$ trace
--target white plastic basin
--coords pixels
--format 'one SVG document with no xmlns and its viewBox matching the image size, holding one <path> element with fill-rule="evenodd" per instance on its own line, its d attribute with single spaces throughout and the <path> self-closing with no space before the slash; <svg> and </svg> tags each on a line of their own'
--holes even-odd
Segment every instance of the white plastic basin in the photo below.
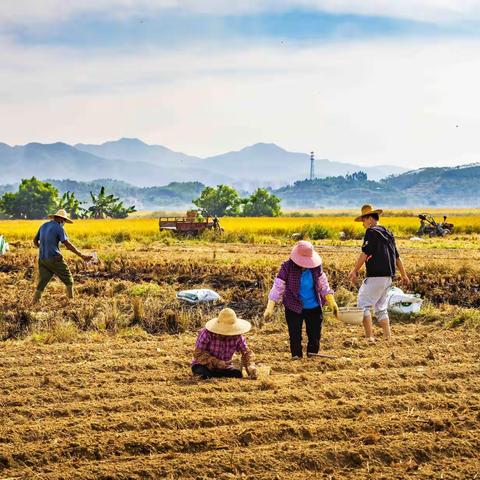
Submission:
<svg viewBox="0 0 480 480">
<path fill-rule="evenodd" d="M 339 307 L 339 318 L 343 323 L 351 325 L 361 325 L 363 321 L 363 312 L 364 312 L 363 308 L 355 307 Z"/>
</svg>

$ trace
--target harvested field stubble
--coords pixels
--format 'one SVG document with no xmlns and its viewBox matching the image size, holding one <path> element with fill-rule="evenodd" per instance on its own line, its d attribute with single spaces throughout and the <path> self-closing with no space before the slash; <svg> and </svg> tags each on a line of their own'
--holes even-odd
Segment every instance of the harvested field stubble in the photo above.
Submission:
<svg viewBox="0 0 480 480">
<path fill-rule="evenodd" d="M 187 243 L 170 246 L 161 245 L 125 251 L 99 247 L 100 265 L 86 266 L 69 255 L 78 295 L 71 304 L 65 300 L 63 286 L 57 281 L 50 283 L 40 307 L 29 305 L 36 274 L 34 250 L 20 246 L 0 259 L 0 335 L 9 341 L 0 342 L 0 478 L 125 478 L 219 479 L 414 478 L 475 479 L 480 449 L 480 351 L 480 320 L 476 310 L 460 308 L 479 306 L 479 251 L 458 249 L 431 251 L 402 248 L 402 255 L 413 280 L 413 290 L 421 292 L 430 300 L 420 317 L 395 319 L 393 341 L 367 345 L 362 341 L 360 328 L 343 326 L 328 318 L 324 325 L 322 350 L 338 358 L 289 361 L 287 330 L 279 307 L 272 322 L 264 323 L 262 314 L 267 294 L 280 263 L 287 258 L 291 245 L 232 245 Z M 254 327 L 248 338 L 260 364 L 271 366 L 271 376 L 258 380 L 197 381 L 191 377 L 188 365 L 195 339 L 195 331 L 223 305 L 233 306 L 240 315 L 253 321 Z M 358 253 L 358 248 L 319 245 L 325 269 L 343 303 L 353 302 L 356 290 L 346 282 L 346 275 Z M 219 305 L 198 307 L 182 304 L 174 298 L 178 289 L 203 286 L 215 288 L 223 297 Z"/>
<path fill-rule="evenodd" d="M 174 294 L 180 289 L 208 287 L 218 291 L 224 300 L 219 305 L 229 305 L 240 314 L 260 322 L 268 291 L 282 261 L 288 258 L 290 246 L 257 246 L 233 245 L 226 248 L 216 244 L 165 247 L 155 252 L 131 251 L 116 253 L 99 251 L 101 262 L 94 266 L 87 266 L 75 258 L 68 259 L 76 280 L 77 298 L 70 304 L 64 301 L 64 287 L 56 280 L 46 290 L 44 305 L 32 308 L 29 304 L 36 275 L 36 261 L 33 250 L 20 248 L 0 259 L 0 301 L 2 305 L 0 316 L 0 338 L 11 338 L 21 336 L 36 326 L 43 329 L 61 322 L 71 322 L 81 330 L 96 329 L 116 330 L 134 324 L 139 325 L 150 333 L 168 332 L 175 333 L 198 327 L 212 313 L 212 307 L 193 307 L 177 301 Z M 402 255 L 406 263 L 412 281 L 411 290 L 421 294 L 434 305 L 448 304 L 468 308 L 478 308 L 480 304 L 480 271 L 477 252 L 466 250 L 436 252 L 438 257 L 435 261 L 423 251 L 404 249 Z M 320 246 L 326 272 L 333 287 L 354 294 L 349 296 L 350 302 L 355 301 L 356 288 L 347 281 L 347 275 L 359 251 L 350 247 Z M 49 300 L 56 306 L 48 308 Z"/>
</svg>

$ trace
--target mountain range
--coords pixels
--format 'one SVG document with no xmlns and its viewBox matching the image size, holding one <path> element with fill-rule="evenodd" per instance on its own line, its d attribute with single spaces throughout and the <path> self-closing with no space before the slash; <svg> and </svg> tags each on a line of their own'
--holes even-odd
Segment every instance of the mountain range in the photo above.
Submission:
<svg viewBox="0 0 480 480">
<path fill-rule="evenodd" d="M 15 183 L 22 178 L 34 176 L 41 179 L 51 178 L 81 181 L 89 181 L 100 178 L 109 178 L 144 187 L 167 184 L 173 182 L 184 182 L 197 181 L 207 185 L 215 185 L 225 183 L 241 189 L 251 190 L 259 186 L 279 187 L 307 177 L 310 166 L 309 154 L 290 152 L 272 143 L 259 143 L 246 147 L 241 150 L 205 158 L 197 157 L 174 151 L 159 145 L 149 145 L 136 138 L 124 138 L 98 145 L 80 143 L 72 146 L 61 142 L 51 144 L 31 143 L 21 146 L 11 146 L 0 142 L 0 184 Z M 321 178 L 351 173 L 362 170 L 372 179 L 377 180 L 392 174 L 398 174 L 406 171 L 401 167 L 384 165 L 369 167 L 326 160 L 316 160 L 315 167 L 317 177 Z"/>
<path fill-rule="evenodd" d="M 351 175 L 330 177 L 322 179 L 298 181 L 271 191 L 281 199 L 283 208 L 358 208 L 360 204 L 368 203 L 389 208 L 397 207 L 413 208 L 434 206 L 447 207 L 480 207 L 478 188 L 480 181 L 480 164 L 472 164 L 456 167 L 424 168 L 385 178 L 379 181 L 370 180 L 365 174 L 358 173 Z M 107 191 L 119 197 L 129 205 L 135 205 L 140 210 L 180 210 L 191 207 L 192 199 L 198 198 L 205 185 L 199 182 L 173 182 L 167 185 L 151 187 L 138 187 L 119 180 L 101 179 L 87 182 L 48 179 L 62 194 L 68 191 L 74 192 L 77 198 L 89 205 L 90 201 L 90 192 L 98 192 L 103 185 Z M 0 185 L 0 195 L 9 191 L 16 191 L 18 184 Z M 243 197 L 249 195 L 244 190 L 238 193 Z"/>
</svg>

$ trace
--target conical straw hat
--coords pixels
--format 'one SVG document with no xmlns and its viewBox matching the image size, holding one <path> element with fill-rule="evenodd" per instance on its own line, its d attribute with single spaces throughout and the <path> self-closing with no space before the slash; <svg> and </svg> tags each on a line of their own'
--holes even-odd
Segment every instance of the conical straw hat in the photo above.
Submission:
<svg viewBox="0 0 480 480">
<path fill-rule="evenodd" d="M 63 219 L 68 223 L 73 223 L 73 222 L 68 216 L 65 210 L 63 209 L 59 209 L 56 213 L 52 214 L 49 215 L 48 218 L 53 219 L 54 217 L 58 217 Z"/>
<path fill-rule="evenodd" d="M 228 336 L 239 335 L 248 332 L 251 328 L 251 323 L 245 320 L 238 318 L 233 310 L 229 308 L 225 308 L 219 313 L 218 317 L 210 320 L 206 323 L 205 328 L 211 332 L 222 335 Z"/>
<path fill-rule="evenodd" d="M 383 209 L 376 209 L 374 210 L 372 206 L 368 204 L 361 206 L 361 215 L 357 217 L 354 221 L 357 222 L 361 222 L 363 217 L 367 215 L 373 214 L 377 214 L 380 215 L 383 213 Z"/>
</svg>

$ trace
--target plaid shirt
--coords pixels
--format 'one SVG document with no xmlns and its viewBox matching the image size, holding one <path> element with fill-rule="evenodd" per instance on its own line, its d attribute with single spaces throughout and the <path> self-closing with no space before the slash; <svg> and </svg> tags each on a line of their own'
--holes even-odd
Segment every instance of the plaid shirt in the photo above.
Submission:
<svg viewBox="0 0 480 480">
<path fill-rule="evenodd" d="M 301 313 L 303 309 L 302 302 L 299 295 L 300 289 L 301 277 L 303 270 L 296 264 L 291 259 L 283 263 L 275 280 L 272 288 L 269 294 L 269 299 L 278 303 L 282 301 L 285 307 L 297 313 Z M 315 287 L 315 294 L 320 305 L 325 305 L 325 295 L 334 293 L 330 287 L 327 278 L 321 266 L 311 269 Z"/>
<path fill-rule="evenodd" d="M 195 346 L 196 349 L 202 350 L 207 352 L 213 356 L 228 363 L 231 361 L 235 352 L 245 353 L 248 349 L 245 337 L 241 335 L 225 336 L 216 334 L 204 328 L 199 331 L 199 332 Z M 193 358 L 191 366 L 199 363 Z M 227 366 L 227 368 L 232 368 L 231 366 Z"/>
</svg>

